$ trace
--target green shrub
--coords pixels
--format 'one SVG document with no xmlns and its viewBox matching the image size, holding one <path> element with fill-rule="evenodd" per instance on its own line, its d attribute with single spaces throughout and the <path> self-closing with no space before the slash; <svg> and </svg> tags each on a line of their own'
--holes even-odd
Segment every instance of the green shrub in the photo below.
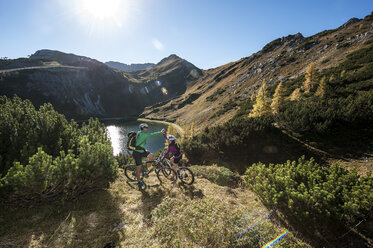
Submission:
<svg viewBox="0 0 373 248">
<path fill-rule="evenodd" d="M 272 125 L 273 119 L 270 117 L 255 118 L 237 117 L 222 125 L 206 129 L 196 136 L 182 143 L 184 153 L 188 158 L 192 164 L 203 164 L 210 163 L 219 159 L 230 162 L 230 168 L 234 171 L 244 172 L 248 162 L 254 163 L 260 159 L 266 160 L 280 158 L 275 153 L 271 154 L 263 152 L 265 146 L 276 146 L 279 155 L 284 144 L 289 142 L 289 138 Z"/>
<path fill-rule="evenodd" d="M 301 101 L 287 103 L 283 111 L 276 116 L 277 121 L 284 127 L 293 131 L 299 134 L 313 134 L 320 135 L 331 134 L 339 128 L 363 129 L 373 125 L 373 91 L 368 92 L 358 92 L 356 96 L 351 95 L 346 98 L 333 98 L 321 99 L 314 97 L 304 99 Z"/>
<path fill-rule="evenodd" d="M 205 160 L 207 156 L 207 154 L 211 152 L 209 149 L 208 145 L 193 137 L 192 139 L 184 140 L 182 144 L 182 150 L 187 156 L 191 164 L 202 164 Z"/>
<path fill-rule="evenodd" d="M 244 101 L 243 101 L 239 104 L 239 108 L 235 115 L 235 118 L 244 117 L 249 115 L 253 108 L 253 106 L 255 102 L 251 101 L 250 98 L 248 98 Z"/>
<path fill-rule="evenodd" d="M 221 186 L 227 186 L 231 185 L 234 181 L 235 180 L 235 176 L 233 172 L 227 168 L 223 167 L 213 166 L 192 166 L 191 168 L 194 173 L 196 176 L 200 176 L 207 179 L 212 182 Z"/>
<path fill-rule="evenodd" d="M 87 123 L 83 123 L 80 129 L 74 120 L 68 123 L 64 116 L 56 112 L 50 104 L 45 104 L 37 111 L 29 100 L 23 101 L 16 96 L 11 100 L 5 97 L 0 97 L 0 115 L 4 117 L 0 123 L 0 139 L 2 155 L 0 161 L 1 174 L 0 183 L 0 195 L 6 199 L 37 200 L 60 196 L 70 198 L 90 188 L 103 187 L 107 186 L 109 182 L 114 180 L 117 172 L 117 163 L 113 156 L 112 149 L 105 126 L 97 120 L 90 119 Z"/>
<path fill-rule="evenodd" d="M 133 156 L 130 154 L 125 154 L 121 153 L 116 156 L 115 157 L 118 163 L 118 165 L 120 168 L 124 168 L 124 166 L 131 163 L 133 164 L 134 162 Z"/>
<path fill-rule="evenodd" d="M 321 233 L 330 232 L 334 232 L 338 230 L 344 230 L 343 227 L 350 226 L 358 220 L 366 218 L 372 218 L 373 194 L 373 179 L 371 174 L 364 177 L 360 176 L 354 171 L 349 171 L 335 163 L 330 168 L 321 166 L 312 159 L 307 160 L 303 157 L 297 161 L 289 162 L 282 164 L 271 164 L 267 165 L 260 163 L 255 164 L 248 168 L 245 174 L 245 180 L 253 191 L 257 193 L 262 202 L 267 206 L 279 209 L 285 216 L 299 224 L 311 227 L 315 232 L 320 231 Z"/>
<path fill-rule="evenodd" d="M 231 98 L 228 102 L 223 105 L 224 106 L 220 108 L 212 117 L 212 118 L 217 117 L 223 114 L 236 107 L 237 105 L 236 101 L 235 103 Z"/>
<path fill-rule="evenodd" d="M 0 173 L 5 175 L 8 169 L 12 166 L 14 161 L 18 161 L 22 163 L 27 163 L 29 158 L 36 153 L 38 147 L 42 147 L 49 154 L 53 156 L 58 156 L 61 150 L 66 152 L 70 149 L 76 149 L 77 142 L 76 131 L 77 126 L 75 122 L 69 124 L 63 115 L 56 112 L 50 104 L 46 104 L 40 107 L 38 112 L 29 100 L 22 101 L 18 96 L 10 99 L 0 95 L 0 115 L 2 120 L 0 123 L 0 152 L 3 156 L 0 166 Z"/>
<path fill-rule="evenodd" d="M 216 99 L 226 91 L 226 87 L 222 88 L 223 87 L 219 88 L 213 93 L 213 94 L 206 98 L 207 103 L 208 102 L 212 102 L 216 100 L 218 100 Z"/>
<path fill-rule="evenodd" d="M 324 59 L 321 61 L 321 64 L 324 64 L 329 62 L 331 60 L 328 58 Z"/>
</svg>

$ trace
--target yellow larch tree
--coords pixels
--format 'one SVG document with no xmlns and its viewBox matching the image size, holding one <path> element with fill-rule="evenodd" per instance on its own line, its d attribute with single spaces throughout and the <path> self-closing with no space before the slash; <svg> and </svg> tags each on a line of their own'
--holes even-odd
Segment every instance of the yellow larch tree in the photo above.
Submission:
<svg viewBox="0 0 373 248">
<path fill-rule="evenodd" d="M 270 99 L 266 96 L 266 83 L 264 83 L 260 89 L 256 97 L 256 101 L 253 107 L 253 109 L 251 113 L 250 112 L 249 117 L 254 117 L 267 116 L 271 115 Z"/>
<path fill-rule="evenodd" d="M 195 131 L 194 122 L 192 122 L 190 129 L 190 135 L 189 133 L 190 137 L 193 137 L 195 135 Z"/>
<path fill-rule="evenodd" d="M 276 88 L 273 99 L 271 105 L 272 112 L 273 114 L 277 114 L 284 104 L 284 91 L 282 82 L 280 82 Z"/>
<path fill-rule="evenodd" d="M 292 93 L 290 96 L 290 100 L 292 101 L 296 101 L 300 99 L 301 95 L 301 91 L 300 88 L 296 88 Z"/>
<path fill-rule="evenodd" d="M 317 84 L 316 79 L 316 72 L 315 65 L 312 61 L 307 68 L 306 70 L 305 79 L 306 79 L 303 84 L 303 89 L 305 93 L 309 93 L 312 88 Z"/>
<path fill-rule="evenodd" d="M 340 77 L 343 78 L 345 76 L 346 70 L 342 70 L 344 71 L 341 71 Z"/>
<path fill-rule="evenodd" d="M 329 79 L 329 82 L 331 82 L 335 80 L 335 79 L 334 75 L 331 75 Z"/>
</svg>

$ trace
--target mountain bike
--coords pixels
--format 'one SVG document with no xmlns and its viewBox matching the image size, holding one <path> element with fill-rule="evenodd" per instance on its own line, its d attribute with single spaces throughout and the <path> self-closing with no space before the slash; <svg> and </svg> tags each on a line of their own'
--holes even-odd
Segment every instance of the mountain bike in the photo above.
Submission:
<svg viewBox="0 0 373 248">
<path fill-rule="evenodd" d="M 177 174 L 173 169 L 169 167 L 164 165 L 162 162 L 162 158 L 164 154 L 164 153 L 159 154 L 156 159 L 152 161 L 144 161 L 141 166 L 142 166 L 141 171 L 140 177 L 140 181 L 144 181 L 143 180 L 144 177 L 148 177 L 151 172 L 155 171 L 156 174 L 159 181 L 162 182 L 162 175 L 170 181 L 174 183 L 177 179 Z M 127 178 L 131 181 L 137 181 L 136 174 L 136 166 L 135 164 L 131 164 L 124 167 L 124 173 Z M 152 169 L 148 171 L 147 164 L 149 163 L 153 163 L 153 167 Z"/>
<path fill-rule="evenodd" d="M 194 174 L 191 169 L 190 169 L 185 166 L 183 166 L 179 165 L 178 168 L 177 175 L 181 182 L 185 184 L 189 185 L 193 184 L 194 180 Z M 168 158 L 167 160 L 165 157 L 164 162 L 167 166 L 167 167 L 172 169 L 173 167 L 172 163 Z"/>
</svg>

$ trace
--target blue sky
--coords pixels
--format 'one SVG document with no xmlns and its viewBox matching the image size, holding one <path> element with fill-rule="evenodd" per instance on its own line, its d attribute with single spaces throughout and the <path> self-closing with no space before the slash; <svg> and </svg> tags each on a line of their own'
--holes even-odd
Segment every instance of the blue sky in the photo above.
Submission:
<svg viewBox="0 0 373 248">
<path fill-rule="evenodd" d="M 258 51 L 267 43 L 279 37 L 300 32 L 306 37 L 324 30 L 338 27 L 353 17 L 363 18 L 373 10 L 373 1 L 369 0 L 314 1 L 290 0 L 275 1 L 263 0 L 259 1 L 243 0 L 129 0 L 0 0 L 0 25 L 1 29 L 0 56 L 12 58 L 24 57 L 44 48 L 82 55 L 97 59 L 103 62 L 111 60 L 127 63 L 159 62 L 163 58 L 174 53 L 203 69 L 211 68 L 234 61 Z"/>
</svg>

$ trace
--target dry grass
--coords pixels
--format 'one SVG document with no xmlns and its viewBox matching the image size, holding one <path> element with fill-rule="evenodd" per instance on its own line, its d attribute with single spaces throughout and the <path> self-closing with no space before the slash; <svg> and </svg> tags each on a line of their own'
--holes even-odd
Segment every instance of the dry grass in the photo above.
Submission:
<svg viewBox="0 0 373 248">
<path fill-rule="evenodd" d="M 159 228 L 159 223 L 153 223 L 152 213 L 157 210 L 159 206 L 169 199 L 173 199 L 187 206 L 191 204 L 199 204 L 203 201 L 214 201 L 219 202 L 220 206 L 229 211 L 242 214 L 246 220 L 253 221 L 268 211 L 256 198 L 255 194 L 243 188 L 234 188 L 218 186 L 203 178 L 197 178 L 195 184 L 191 186 L 186 186 L 178 184 L 174 185 L 168 183 L 160 184 L 157 178 L 153 175 L 145 180 L 148 186 L 144 192 L 139 191 L 133 183 L 129 183 L 122 174 L 107 190 L 101 190 L 90 192 L 80 196 L 76 201 L 64 203 L 58 202 L 40 204 L 29 207 L 8 207 L 2 206 L 0 217 L 0 247 L 103 247 L 107 242 L 114 241 L 120 247 L 161 247 L 165 245 L 160 241 L 162 237 L 158 237 L 155 227 Z M 261 229 L 278 233 L 284 229 L 276 224 L 266 223 Z M 305 246 L 305 244 L 291 235 L 290 240 L 292 244 L 299 242 Z M 182 241 L 179 246 L 184 248 L 186 243 L 190 244 L 191 240 L 186 240 L 184 245 Z M 243 227 L 232 226 L 238 230 Z M 269 241 L 272 237 L 263 237 Z M 244 225 L 251 222 L 244 221 Z M 193 246 L 199 247 L 195 242 Z"/>
</svg>

